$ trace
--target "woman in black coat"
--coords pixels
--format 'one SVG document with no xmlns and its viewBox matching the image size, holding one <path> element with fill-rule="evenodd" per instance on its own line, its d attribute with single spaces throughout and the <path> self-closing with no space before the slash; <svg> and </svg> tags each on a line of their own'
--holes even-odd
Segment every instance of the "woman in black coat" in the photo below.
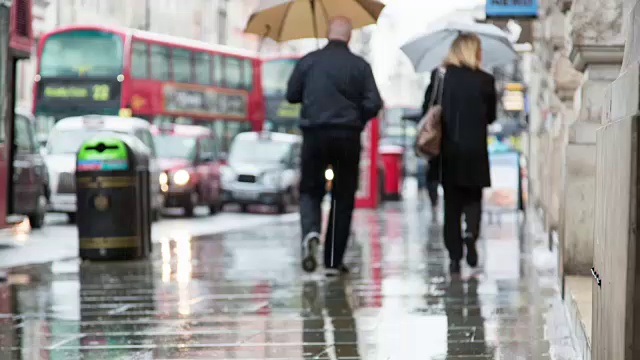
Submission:
<svg viewBox="0 0 640 360">
<path fill-rule="evenodd" d="M 479 37 L 474 34 L 463 33 L 455 39 L 443 64 L 445 70 L 442 97 L 438 103 L 443 106 L 442 129 L 443 138 L 440 159 L 431 160 L 429 165 L 442 166 L 438 171 L 429 170 L 430 179 L 441 178 L 444 194 L 444 239 L 451 260 L 450 269 L 451 273 L 459 273 L 461 260 L 466 246 L 466 260 L 471 267 L 475 267 L 478 262 L 476 243 L 480 233 L 480 224 L 482 216 L 482 198 L 483 188 L 491 186 L 487 140 L 487 126 L 496 119 L 496 93 L 494 76 L 480 70 L 481 56 L 481 43 Z M 465 215 L 466 231 L 462 235 L 461 224 L 462 213 Z M 424 99 L 431 99 L 431 85 Z M 437 76 L 437 68 L 432 74 L 432 84 Z"/>
</svg>

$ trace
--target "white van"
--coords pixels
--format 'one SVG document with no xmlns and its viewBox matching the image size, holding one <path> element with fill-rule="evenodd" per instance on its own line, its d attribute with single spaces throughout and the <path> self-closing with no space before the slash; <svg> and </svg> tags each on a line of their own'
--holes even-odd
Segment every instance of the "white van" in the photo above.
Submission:
<svg viewBox="0 0 640 360">
<path fill-rule="evenodd" d="M 48 168 L 51 191 L 49 211 L 68 214 L 70 222 L 75 222 L 76 208 L 75 181 L 76 154 L 83 142 L 104 132 L 128 134 L 135 137 L 148 147 L 151 155 L 150 164 L 150 173 L 152 193 L 152 219 L 157 219 L 164 204 L 164 197 L 161 191 L 159 178 L 161 172 L 156 159 L 156 150 L 150 130 L 151 124 L 143 119 L 98 115 L 88 115 L 62 119 L 56 123 L 49 136 L 44 152 L 45 162 Z"/>
</svg>

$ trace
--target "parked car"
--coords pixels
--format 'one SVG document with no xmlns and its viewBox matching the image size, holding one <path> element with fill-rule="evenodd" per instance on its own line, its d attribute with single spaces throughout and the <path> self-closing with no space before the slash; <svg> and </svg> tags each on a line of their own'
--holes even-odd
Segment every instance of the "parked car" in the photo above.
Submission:
<svg viewBox="0 0 640 360">
<path fill-rule="evenodd" d="M 17 110 L 15 114 L 14 131 L 13 189 L 12 193 L 13 199 L 13 212 L 28 216 L 32 228 L 40 228 L 44 225 L 44 221 L 50 196 L 49 185 L 49 177 L 45 163 L 35 136 L 35 120 L 31 114 Z"/>
<path fill-rule="evenodd" d="M 249 205 L 258 204 L 276 206 L 279 213 L 285 213 L 289 205 L 297 204 L 299 198 L 300 156 L 302 138 L 298 135 L 268 132 L 247 132 L 238 134 L 234 139 L 229 150 L 228 164 L 222 168 L 222 185 L 224 202 L 240 204 L 243 212 L 247 211 Z"/>
<path fill-rule="evenodd" d="M 193 216 L 195 207 L 201 205 L 208 206 L 212 214 L 220 211 L 223 205 L 220 186 L 220 158 L 214 134 L 210 129 L 202 126 L 170 124 L 151 128 L 157 148 L 160 165 L 163 172 L 161 184 L 168 207 L 183 207 L 186 216 Z"/>
<path fill-rule="evenodd" d="M 45 150 L 45 161 L 47 165 L 51 187 L 51 198 L 49 211 L 68 214 L 70 222 L 75 222 L 76 209 L 75 178 L 76 154 L 83 142 L 105 132 L 131 135 L 139 139 L 149 150 L 151 156 L 150 163 L 150 177 L 152 181 L 150 185 L 152 192 L 152 219 L 157 219 L 164 205 L 164 198 L 160 186 L 161 171 L 156 156 L 156 149 L 151 132 L 151 125 L 146 120 L 135 118 L 127 118 L 115 116 L 88 115 L 84 116 L 66 118 L 58 121 L 50 133 Z"/>
</svg>

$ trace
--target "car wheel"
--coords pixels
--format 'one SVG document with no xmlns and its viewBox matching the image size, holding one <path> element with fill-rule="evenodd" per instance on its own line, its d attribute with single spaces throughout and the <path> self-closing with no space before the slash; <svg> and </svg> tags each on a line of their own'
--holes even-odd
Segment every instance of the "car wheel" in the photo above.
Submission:
<svg viewBox="0 0 640 360">
<path fill-rule="evenodd" d="M 282 198 L 280 202 L 277 207 L 277 211 L 279 214 L 283 214 L 287 213 L 289 205 L 293 204 L 294 200 L 294 196 L 292 191 L 293 190 L 289 189 L 282 195 Z"/>
<path fill-rule="evenodd" d="M 217 202 L 209 206 L 210 214 L 213 215 L 221 211 L 222 211 L 223 206 L 222 202 Z"/>
<path fill-rule="evenodd" d="M 196 192 L 192 192 L 190 196 L 190 202 L 184 206 L 184 215 L 187 217 L 193 217 L 195 208 L 197 206 L 198 202 L 198 195 Z"/>
<path fill-rule="evenodd" d="M 41 193 L 37 200 L 37 205 L 35 213 L 29 215 L 29 220 L 32 228 L 37 229 L 41 228 L 44 224 L 46 213 L 47 199 L 45 195 Z"/>
</svg>

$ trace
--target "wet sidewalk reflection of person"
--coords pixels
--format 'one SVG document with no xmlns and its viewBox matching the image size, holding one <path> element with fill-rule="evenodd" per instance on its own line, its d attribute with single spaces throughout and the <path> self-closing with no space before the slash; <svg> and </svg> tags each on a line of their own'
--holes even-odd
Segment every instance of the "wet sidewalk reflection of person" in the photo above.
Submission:
<svg viewBox="0 0 640 360">
<path fill-rule="evenodd" d="M 447 300 L 446 298 L 445 308 L 448 325 L 447 340 L 448 344 L 447 349 L 447 358 L 452 360 L 474 356 L 480 358 L 488 357 L 493 353 L 487 346 L 485 341 L 484 320 L 481 313 L 481 306 L 478 295 L 478 280 L 474 278 L 470 278 L 465 282 L 459 279 L 452 279 L 446 291 Z"/>
<path fill-rule="evenodd" d="M 351 360 L 360 359 L 358 348 L 357 329 L 352 307 L 349 303 L 346 292 L 347 282 L 343 280 L 329 281 L 325 286 L 315 281 L 304 282 L 302 295 L 303 305 L 303 353 L 304 359 L 347 359 Z"/>
</svg>

